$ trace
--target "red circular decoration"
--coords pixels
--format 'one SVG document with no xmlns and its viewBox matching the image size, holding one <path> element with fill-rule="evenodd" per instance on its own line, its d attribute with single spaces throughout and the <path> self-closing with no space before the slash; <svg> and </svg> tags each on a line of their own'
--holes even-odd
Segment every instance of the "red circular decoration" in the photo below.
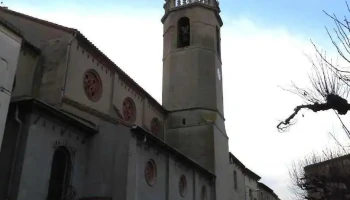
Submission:
<svg viewBox="0 0 350 200">
<path fill-rule="evenodd" d="M 123 104 L 123 114 L 124 120 L 130 122 L 134 122 L 135 118 L 136 110 L 135 105 L 132 99 L 128 97 L 124 99 Z"/>
<path fill-rule="evenodd" d="M 179 185 L 179 191 L 182 197 L 184 197 L 186 195 L 187 189 L 187 181 L 185 176 L 183 174 L 180 178 Z"/>
<path fill-rule="evenodd" d="M 207 200 L 207 191 L 206 186 L 202 186 L 201 193 L 201 200 Z"/>
<path fill-rule="evenodd" d="M 146 181 L 150 186 L 154 185 L 154 184 L 156 180 L 156 175 L 157 171 L 155 162 L 153 160 L 149 160 L 146 164 L 145 171 L 145 177 Z"/>
<path fill-rule="evenodd" d="M 98 74 L 95 70 L 89 69 L 91 70 L 86 71 L 84 75 L 84 84 L 83 82 L 85 92 L 88 98 L 92 101 L 97 101 L 100 99 L 102 92 L 102 83 L 100 78 Z"/>
<path fill-rule="evenodd" d="M 156 134 L 154 135 L 158 135 L 159 134 L 161 129 L 160 125 L 160 121 L 156 118 L 153 118 L 151 122 L 151 133 Z"/>
</svg>

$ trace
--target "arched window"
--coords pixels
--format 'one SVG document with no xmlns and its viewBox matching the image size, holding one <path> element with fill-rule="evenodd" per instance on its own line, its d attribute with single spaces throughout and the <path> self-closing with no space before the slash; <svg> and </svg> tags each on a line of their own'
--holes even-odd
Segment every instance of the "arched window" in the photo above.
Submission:
<svg viewBox="0 0 350 200">
<path fill-rule="evenodd" d="M 49 186 L 49 188 L 47 200 L 61 200 L 67 196 L 69 192 L 68 190 L 70 187 L 70 183 L 71 161 L 71 155 L 69 151 L 66 147 L 61 146 L 56 149 L 53 156 L 51 171 Z"/>
<path fill-rule="evenodd" d="M 183 17 L 179 19 L 177 26 L 178 32 L 177 43 L 177 47 L 180 48 L 185 47 L 190 45 L 190 22 L 189 18 L 185 17 Z"/>
<path fill-rule="evenodd" d="M 161 131 L 161 126 L 160 122 L 157 118 L 153 118 L 151 121 L 151 126 L 150 124 L 151 132 L 152 133 L 155 135 L 159 136 L 159 135 Z"/>
</svg>

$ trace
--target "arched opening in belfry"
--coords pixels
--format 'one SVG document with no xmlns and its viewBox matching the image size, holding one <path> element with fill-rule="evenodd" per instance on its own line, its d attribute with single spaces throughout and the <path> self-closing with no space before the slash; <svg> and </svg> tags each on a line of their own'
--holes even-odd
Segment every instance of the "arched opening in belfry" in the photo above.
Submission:
<svg viewBox="0 0 350 200">
<path fill-rule="evenodd" d="M 49 188 L 47 200 L 60 200 L 65 199 L 68 193 L 68 190 L 70 186 L 70 182 L 71 162 L 71 156 L 70 152 L 66 147 L 60 146 L 55 151 L 53 157 L 51 171 L 49 186 Z"/>
<path fill-rule="evenodd" d="M 180 48 L 185 47 L 190 45 L 190 19 L 186 17 L 183 17 L 178 20 L 177 28 L 178 26 L 178 36 L 177 47 Z"/>
</svg>

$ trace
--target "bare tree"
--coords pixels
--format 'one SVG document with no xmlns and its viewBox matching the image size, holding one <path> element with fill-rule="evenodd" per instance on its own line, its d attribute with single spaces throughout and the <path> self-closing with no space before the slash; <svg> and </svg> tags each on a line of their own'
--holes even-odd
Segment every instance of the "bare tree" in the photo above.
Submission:
<svg viewBox="0 0 350 200">
<path fill-rule="evenodd" d="M 333 199 L 340 200 L 350 199 L 350 155 L 342 149 L 334 150 L 326 149 L 320 154 L 313 153 L 298 162 L 294 162 L 289 172 L 291 183 L 290 187 L 291 191 L 294 196 L 293 198 L 298 200 L 302 199 L 319 200 Z"/>
<path fill-rule="evenodd" d="M 315 50 L 315 57 L 313 58 L 309 56 L 308 57 L 312 65 L 314 73 L 309 76 L 311 84 L 311 88 L 301 88 L 292 83 L 292 89 L 285 89 L 296 94 L 305 100 L 305 104 L 296 106 L 293 113 L 287 118 L 279 123 L 277 127 L 279 131 L 287 131 L 291 125 L 295 124 L 295 118 L 299 111 L 303 109 L 308 109 L 315 112 L 330 110 L 334 110 L 337 116 L 341 122 L 345 131 L 350 138 L 350 132 L 344 124 L 339 115 L 346 115 L 350 109 L 350 105 L 347 100 L 350 89 L 350 68 L 342 67 L 340 63 L 350 64 L 350 40 L 349 36 L 350 32 L 350 24 L 346 17 L 341 21 L 335 14 L 331 15 L 324 11 L 323 12 L 334 21 L 335 26 L 332 33 L 326 28 L 327 33 L 341 60 L 337 62 L 328 57 L 325 51 L 321 51 L 311 40 L 311 42 Z M 346 3 L 349 14 L 350 10 L 348 4 Z"/>
</svg>

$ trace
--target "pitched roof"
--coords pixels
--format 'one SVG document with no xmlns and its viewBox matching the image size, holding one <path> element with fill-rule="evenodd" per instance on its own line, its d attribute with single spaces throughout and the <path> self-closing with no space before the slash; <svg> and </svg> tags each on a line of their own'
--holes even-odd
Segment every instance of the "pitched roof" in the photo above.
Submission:
<svg viewBox="0 0 350 200">
<path fill-rule="evenodd" d="M 98 129 L 96 125 L 89 121 L 89 125 L 86 124 L 74 118 L 60 110 L 54 107 L 49 105 L 42 101 L 38 99 L 30 97 L 16 97 L 11 99 L 11 104 L 9 105 L 15 105 L 26 106 L 30 111 L 33 107 L 37 109 L 53 116 L 57 117 L 67 124 L 71 124 L 71 127 L 74 127 L 86 133 L 90 136 L 95 135 L 98 131 Z"/>
<path fill-rule="evenodd" d="M 259 181 L 261 178 L 261 177 L 249 169 L 247 168 L 245 168 L 244 173 L 248 176 L 254 179 L 255 180 Z"/>
<path fill-rule="evenodd" d="M 167 110 L 156 100 L 138 84 L 129 76 L 122 70 L 111 60 L 98 48 L 82 34 L 79 30 L 72 28 L 71 28 L 54 23 L 44 20 L 40 19 L 21 13 L 11 10 L 5 7 L 0 7 L 0 11 L 6 12 L 6 13 L 14 15 L 18 17 L 24 18 L 40 24 L 64 31 L 71 34 L 76 34 L 77 39 L 80 44 L 84 45 L 85 48 L 87 48 L 94 54 L 98 57 L 97 60 L 107 67 L 111 68 L 116 71 L 123 77 L 131 84 L 135 86 L 142 94 L 140 95 L 144 95 L 147 99 L 148 97 L 149 102 L 154 104 L 163 114 L 167 113 Z"/>
<path fill-rule="evenodd" d="M 258 182 L 258 187 L 262 189 L 263 189 L 268 192 L 277 199 L 279 199 L 277 194 L 269 187 L 263 183 L 262 182 Z"/>
<path fill-rule="evenodd" d="M 25 45 L 26 45 L 31 48 L 36 52 L 40 52 L 40 50 L 32 44 L 25 38 L 20 30 L 12 24 L 6 20 L 1 17 L 0 18 L 0 24 L 3 25 L 3 26 L 17 35 L 22 38 L 22 44 Z M 0 9 L 2 8 L 1 6 Z"/>
<path fill-rule="evenodd" d="M 273 190 L 269 187 L 263 183 L 262 182 L 258 182 L 258 187 L 259 187 L 267 191 L 268 192 L 273 193 Z"/>
<path fill-rule="evenodd" d="M 230 152 L 229 151 L 230 163 L 232 162 L 233 165 L 233 163 L 235 164 L 243 170 L 246 168 L 244 164 L 236 157 Z"/>
<path fill-rule="evenodd" d="M 230 163 L 232 162 L 239 166 L 242 169 L 243 173 L 252 178 L 258 181 L 259 179 L 260 181 L 261 177 L 255 173 L 245 166 L 242 162 L 238 160 L 238 158 L 234 156 L 230 151 L 229 153 Z"/>
<path fill-rule="evenodd" d="M 4 7 L 0 6 L 0 10 L 9 14 L 10 14 L 36 22 L 44 25 L 49 26 L 53 28 L 60 29 L 60 30 L 72 33 L 74 33 L 76 30 L 72 28 L 67 27 L 54 23 L 44 20 L 37 18 L 21 13 L 11 10 L 6 7 Z"/>
<path fill-rule="evenodd" d="M 337 157 L 331 159 L 316 163 L 308 165 L 304 167 L 304 170 L 309 170 L 313 168 L 318 167 L 325 166 L 331 164 L 336 164 L 337 162 L 341 162 L 347 159 L 350 159 L 350 154 L 345 154 L 347 155 L 344 155 Z"/>
<path fill-rule="evenodd" d="M 136 126 L 136 125 L 131 128 L 132 132 L 136 133 L 139 140 L 141 140 L 145 138 L 146 137 L 147 138 L 146 141 L 150 141 L 160 147 L 166 149 L 166 151 L 170 153 L 177 158 L 180 159 L 186 163 L 187 163 L 193 166 L 198 170 L 202 172 L 215 180 L 216 177 L 214 173 L 206 169 L 202 166 L 193 160 L 184 155 L 177 150 L 166 143 L 151 133 L 139 126 Z"/>
</svg>

